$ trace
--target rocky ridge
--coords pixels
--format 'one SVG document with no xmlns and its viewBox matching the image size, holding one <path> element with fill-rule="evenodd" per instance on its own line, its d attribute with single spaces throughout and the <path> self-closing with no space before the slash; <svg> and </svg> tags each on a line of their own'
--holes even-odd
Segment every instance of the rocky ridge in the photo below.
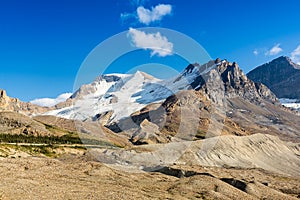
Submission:
<svg viewBox="0 0 300 200">
<path fill-rule="evenodd" d="M 285 56 L 280 57 L 275 59 L 270 62 L 263 65 L 257 67 L 251 71 L 246 75 L 255 82 L 264 84 L 268 87 L 275 93 L 278 98 L 300 99 L 300 87 L 299 89 L 300 81 L 300 65 L 293 63 L 291 59 Z"/>
<path fill-rule="evenodd" d="M 50 110 L 50 108 L 43 107 L 32 104 L 27 102 L 23 102 L 21 101 L 17 98 L 12 98 L 8 96 L 5 90 L 0 89 L 0 111 L 6 111 L 15 112 L 27 115 L 32 115 L 40 113 L 44 113 Z"/>
<path fill-rule="evenodd" d="M 216 60 L 203 65 L 189 65 L 181 75 L 175 79 L 175 82 L 185 78 L 193 77 L 188 89 L 180 91 L 170 96 L 164 101 L 160 103 L 150 104 L 146 106 L 139 111 L 133 113 L 130 117 L 125 117 L 117 122 L 102 124 L 117 133 L 126 135 L 135 144 L 141 144 L 164 143 L 180 138 L 187 140 L 195 140 L 207 137 L 222 135 L 236 135 L 243 136 L 258 133 L 266 133 L 276 135 L 285 140 L 299 140 L 300 121 L 299 117 L 293 117 L 294 113 L 283 108 L 276 97 L 265 85 L 256 83 L 248 79 L 236 63 L 231 63 L 225 60 L 222 61 Z M 145 124 L 152 128 L 153 132 L 149 131 L 145 133 Z M 180 130 L 185 133 L 180 134 Z"/>
</svg>

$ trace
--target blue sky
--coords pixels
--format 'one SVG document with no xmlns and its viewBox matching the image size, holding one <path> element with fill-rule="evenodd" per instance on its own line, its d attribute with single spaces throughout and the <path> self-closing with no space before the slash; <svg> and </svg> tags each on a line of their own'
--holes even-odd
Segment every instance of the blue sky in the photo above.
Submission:
<svg viewBox="0 0 300 200">
<path fill-rule="evenodd" d="M 72 92 L 76 74 L 88 54 L 101 42 L 114 35 L 124 31 L 128 31 L 130 27 L 135 29 L 149 26 L 167 28 L 183 33 L 192 38 L 202 45 L 212 58 L 219 57 L 238 62 L 241 68 L 246 72 L 263 63 L 271 60 L 281 55 L 293 56 L 294 60 L 298 62 L 299 54 L 296 50 L 300 43 L 300 1 L 296 0 L 275 1 L 219 0 L 143 0 L 84 0 L 28 0 L 24 1 L 16 0 L 0 0 L 0 88 L 5 89 L 10 96 L 17 97 L 24 101 L 45 97 L 54 98 L 64 92 Z M 157 19 L 153 14 L 151 19 L 142 21 L 137 16 L 137 9 L 143 7 L 145 12 L 151 12 L 160 4 L 170 6 L 171 10 L 166 10 Z M 127 72 L 133 67 L 122 64 L 116 64 L 107 71 L 110 72 Z M 180 71 L 186 67 L 174 64 L 175 70 Z M 146 56 L 132 56 L 127 59 L 141 59 Z M 149 57 L 155 60 L 158 55 Z"/>
</svg>

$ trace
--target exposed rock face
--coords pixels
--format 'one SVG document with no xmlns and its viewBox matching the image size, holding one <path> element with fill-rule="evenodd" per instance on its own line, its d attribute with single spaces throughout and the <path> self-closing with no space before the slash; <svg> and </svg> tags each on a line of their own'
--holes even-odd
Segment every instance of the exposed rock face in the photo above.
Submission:
<svg viewBox="0 0 300 200">
<path fill-rule="evenodd" d="M 104 84 L 105 83 L 108 88 L 114 83 L 119 82 L 121 78 L 119 76 L 113 75 L 102 75 L 98 77 L 92 82 L 94 83 L 83 85 L 71 96 L 71 99 L 81 99 L 85 96 L 91 94 L 95 94 L 93 93 L 97 92 L 97 85 L 101 84 L 100 83 Z"/>
<path fill-rule="evenodd" d="M 142 144 L 164 143 L 168 140 L 160 133 L 159 127 L 155 124 L 151 122 L 150 122 L 146 119 L 144 119 L 140 125 L 140 127 L 132 136 L 130 140 L 132 143 L 137 145 Z"/>
<path fill-rule="evenodd" d="M 292 62 L 290 58 L 282 56 L 270 62 L 258 67 L 251 71 L 246 75 L 255 82 L 264 84 L 272 90 L 278 98 L 300 99 L 300 66 Z"/>
<path fill-rule="evenodd" d="M 216 68 L 211 70 L 207 73 L 202 75 L 202 79 L 205 81 L 199 81 L 200 77 L 194 80 L 196 81 L 190 85 L 195 86 L 198 84 L 198 90 L 202 90 L 206 91 L 207 95 L 215 102 L 225 97 L 230 98 L 238 97 L 242 97 L 248 100 L 252 101 L 256 101 L 262 98 L 272 103 L 279 103 L 275 95 L 266 87 L 261 84 L 255 84 L 252 80 L 248 79 L 244 72 L 240 69 L 237 63 L 231 63 L 226 60 L 221 61 L 217 59 L 215 62 L 217 66 Z M 205 65 L 200 67 L 199 71 L 204 71 L 202 69 Z M 221 78 L 219 81 L 219 76 Z"/>
<path fill-rule="evenodd" d="M 276 97 L 266 86 L 260 83 L 255 83 L 246 76 L 236 63 L 231 63 L 225 60 L 215 60 L 201 66 L 190 64 L 176 81 L 180 81 L 183 77 L 188 77 L 198 69 L 199 75 L 194 78 L 189 90 L 183 90 L 175 94 L 170 96 L 163 102 L 159 104 L 150 104 L 139 111 L 134 113 L 129 117 L 124 118 L 117 122 L 112 124 L 107 123 L 106 126 L 113 131 L 128 136 L 133 144 L 166 143 L 177 139 L 194 140 L 220 135 L 236 135 L 240 136 L 249 135 L 257 133 L 267 133 L 280 136 L 283 140 L 299 141 L 300 119 L 291 112 L 283 109 Z M 145 132 L 142 125 L 144 121 L 153 125 L 152 131 Z"/>
<path fill-rule="evenodd" d="M 7 95 L 6 96 L 6 91 L 4 90 L 0 90 L 0 106 L 2 107 L 7 106 L 9 99 Z"/>
<path fill-rule="evenodd" d="M 109 123 L 110 117 L 111 117 L 113 113 L 112 111 L 108 111 L 100 114 L 96 114 L 98 115 L 94 116 L 92 120 L 95 121 L 97 121 L 103 126 Z"/>
<path fill-rule="evenodd" d="M 10 102 L 17 102 L 17 99 L 12 99 L 8 97 L 5 90 L 0 90 L 0 109 L 8 109 L 12 106 L 10 106 Z"/>
<path fill-rule="evenodd" d="M 72 106 L 73 104 L 73 99 L 72 98 L 68 98 L 66 101 L 62 102 L 61 102 L 50 108 L 49 109 L 49 110 L 58 109 L 59 109 Z"/>
<path fill-rule="evenodd" d="M 29 115 L 40 113 L 43 113 L 51 109 L 51 108 L 42 107 L 25 102 L 21 102 L 19 99 L 15 98 L 8 97 L 5 90 L 0 90 L 0 111 L 8 111 L 20 113 L 24 114 Z"/>
<path fill-rule="evenodd" d="M 164 102 L 157 104 L 150 104 L 138 112 L 134 113 L 129 117 L 122 119 L 118 122 L 106 126 L 110 129 L 121 134 L 127 135 L 132 143 L 138 145 L 143 144 L 162 143 L 166 143 L 176 139 L 193 140 L 194 137 L 201 136 L 201 132 L 206 132 L 210 123 L 211 111 L 211 102 L 199 91 L 189 90 L 185 90 L 169 97 Z"/>
<path fill-rule="evenodd" d="M 11 112 L 0 112 L 0 133 L 3 134 L 15 134 L 20 135 L 20 134 L 24 135 L 35 136 L 48 136 L 53 135 L 52 132 L 47 129 L 45 125 L 34 120 L 29 117 L 19 113 Z"/>
<path fill-rule="evenodd" d="M 96 92 L 96 90 L 94 86 L 94 84 L 90 84 L 92 85 L 82 85 L 71 97 L 71 98 L 75 98 L 79 99 L 86 95 L 91 94 Z"/>
</svg>

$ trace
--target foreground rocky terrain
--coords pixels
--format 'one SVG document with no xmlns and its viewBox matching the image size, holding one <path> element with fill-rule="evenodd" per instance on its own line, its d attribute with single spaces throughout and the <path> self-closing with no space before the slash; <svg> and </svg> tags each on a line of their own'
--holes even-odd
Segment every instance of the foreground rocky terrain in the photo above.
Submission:
<svg viewBox="0 0 300 200">
<path fill-rule="evenodd" d="M 226 167 L 221 168 L 215 167 L 204 167 L 197 165 L 186 166 L 176 165 L 163 168 L 156 172 L 141 172 L 132 173 L 108 167 L 96 161 L 91 160 L 88 155 L 82 156 L 75 156 L 67 155 L 57 159 L 41 157 L 0 158 L 0 174 L 1 179 L 0 188 L 0 198 L 4 200 L 9 199 L 229 199 L 268 199 L 273 200 L 292 199 L 296 199 L 300 192 L 299 188 L 300 182 L 299 177 L 284 176 L 276 174 L 260 169 L 248 168 L 249 169 Z"/>
<path fill-rule="evenodd" d="M 0 151 L 0 195 L 1 199 L 297 199 L 300 195 L 300 143 L 282 142 L 278 137 L 264 134 L 255 134 L 250 136 L 220 136 L 191 142 L 182 148 L 178 143 L 174 148 L 165 144 L 142 145 L 115 149 L 98 146 L 57 144 L 40 146 L 36 144 L 21 143 L 17 144 L 0 144 Z M 157 158 L 162 159 L 161 165 L 157 165 Z M 121 161 L 129 163 L 125 166 Z M 141 164 L 148 167 L 140 168 Z M 161 148 L 165 154 L 159 151 Z"/>
</svg>

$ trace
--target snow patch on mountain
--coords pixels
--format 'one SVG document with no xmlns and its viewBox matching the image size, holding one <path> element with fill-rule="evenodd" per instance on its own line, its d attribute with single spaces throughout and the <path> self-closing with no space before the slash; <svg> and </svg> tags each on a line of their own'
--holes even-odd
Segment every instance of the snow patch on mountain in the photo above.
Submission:
<svg viewBox="0 0 300 200">
<path fill-rule="evenodd" d="M 296 99 L 292 99 L 283 98 L 279 99 L 279 100 L 283 106 L 290 108 L 292 108 L 296 109 L 300 111 L 300 100 Z"/>
<path fill-rule="evenodd" d="M 218 64 L 212 63 L 200 69 L 199 64 L 190 65 L 181 73 L 178 76 L 165 80 L 158 79 L 146 73 L 139 71 L 133 74 L 112 74 L 102 75 L 96 78 L 93 83 L 81 86 L 72 96 L 73 104 L 74 105 L 45 113 L 45 115 L 53 115 L 59 117 L 71 119 L 82 120 L 90 119 L 102 113 L 112 111 L 112 115 L 109 122 L 115 122 L 125 117 L 127 117 L 151 103 L 155 103 L 163 101 L 168 97 L 182 90 L 192 89 L 191 83 L 193 83 L 198 76 L 207 73 L 219 65 Z"/>
</svg>

